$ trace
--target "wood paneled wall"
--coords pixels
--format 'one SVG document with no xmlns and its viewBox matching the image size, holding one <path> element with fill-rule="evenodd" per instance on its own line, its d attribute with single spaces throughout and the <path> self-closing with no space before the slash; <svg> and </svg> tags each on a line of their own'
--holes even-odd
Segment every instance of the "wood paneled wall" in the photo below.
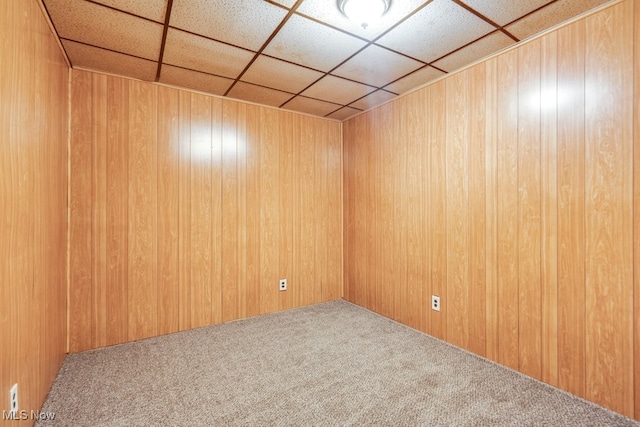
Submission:
<svg viewBox="0 0 640 427">
<path fill-rule="evenodd" d="M 348 300 L 626 415 L 640 419 L 640 21 L 640 1 L 625 0 L 348 121 L 344 123 L 345 296 Z M 431 294 L 441 296 L 441 312 L 430 309 Z"/>
<path fill-rule="evenodd" d="M 36 0 L 2 0 L 0 4 L 0 411 L 8 411 L 10 386 L 18 382 L 19 410 L 39 410 L 66 354 L 66 276 L 68 100 L 68 81 L 69 71 L 61 51 Z M 15 424 L 30 424 L 23 421 Z"/>
<path fill-rule="evenodd" d="M 341 123 L 101 74 L 74 70 L 72 76 L 71 153 L 70 351 L 75 352 L 340 298 L 342 294 L 342 148 Z M 277 280 L 288 278 L 288 290 L 280 293 Z"/>
</svg>

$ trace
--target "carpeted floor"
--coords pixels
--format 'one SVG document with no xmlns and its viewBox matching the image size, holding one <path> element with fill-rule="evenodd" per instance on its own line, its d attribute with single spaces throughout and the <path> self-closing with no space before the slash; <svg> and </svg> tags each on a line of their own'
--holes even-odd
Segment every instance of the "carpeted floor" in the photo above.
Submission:
<svg viewBox="0 0 640 427">
<path fill-rule="evenodd" d="M 337 301 L 67 356 L 42 411 L 56 413 L 55 421 L 40 421 L 37 426 L 106 426 L 353 425 L 408 426 L 421 425 L 457 425 L 640 426 L 631 420 L 442 342 L 344 301 Z"/>
</svg>

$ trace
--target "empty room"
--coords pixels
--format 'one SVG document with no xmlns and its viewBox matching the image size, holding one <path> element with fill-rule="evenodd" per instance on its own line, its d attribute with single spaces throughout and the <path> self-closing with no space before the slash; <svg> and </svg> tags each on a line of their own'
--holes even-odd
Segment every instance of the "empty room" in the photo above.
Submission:
<svg viewBox="0 0 640 427">
<path fill-rule="evenodd" d="M 640 426 L 640 0 L 0 0 L 0 424 L 25 426 L 394 425 L 567 425 Z"/>
</svg>

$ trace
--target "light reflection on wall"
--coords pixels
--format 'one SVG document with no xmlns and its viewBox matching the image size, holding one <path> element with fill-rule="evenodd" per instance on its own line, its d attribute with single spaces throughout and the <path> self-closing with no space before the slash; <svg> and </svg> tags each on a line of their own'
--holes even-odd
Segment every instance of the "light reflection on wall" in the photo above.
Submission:
<svg viewBox="0 0 640 427">
<path fill-rule="evenodd" d="M 190 156 L 192 161 L 209 163 L 211 160 L 213 151 L 211 129 L 209 126 L 199 125 L 194 125 L 191 129 L 191 152 Z"/>
<path fill-rule="evenodd" d="M 548 89 L 533 93 L 529 97 L 529 106 L 534 111 L 547 111 L 552 109 L 561 108 L 567 103 L 570 98 L 571 90 L 564 88 L 558 88 L 556 89 Z"/>
<path fill-rule="evenodd" d="M 222 131 L 219 127 L 212 129 L 206 125 L 196 125 L 191 128 L 190 154 L 186 151 L 192 162 L 200 162 L 217 164 L 221 161 L 231 161 L 237 158 L 246 156 L 247 147 L 245 134 L 242 132 L 238 132 L 235 126 L 229 125 L 223 126 Z"/>
</svg>

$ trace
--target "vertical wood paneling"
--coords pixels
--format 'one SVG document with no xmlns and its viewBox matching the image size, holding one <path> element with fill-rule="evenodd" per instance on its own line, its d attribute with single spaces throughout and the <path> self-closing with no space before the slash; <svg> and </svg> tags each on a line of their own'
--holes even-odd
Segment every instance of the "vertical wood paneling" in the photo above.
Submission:
<svg viewBox="0 0 640 427">
<path fill-rule="evenodd" d="M 247 240 L 247 297 L 246 302 L 247 316 L 254 316 L 260 314 L 260 264 L 260 193 L 259 189 L 260 177 L 260 141 L 259 137 L 260 131 L 260 108 L 254 105 L 247 105 L 246 155 L 247 159 L 247 220 L 246 224 Z"/>
<path fill-rule="evenodd" d="M 396 309 L 401 315 L 400 320 L 415 329 L 424 330 L 424 324 L 425 300 L 423 300 L 423 290 L 425 286 L 423 275 L 429 268 L 424 268 L 424 264 L 428 264 L 423 251 L 424 244 L 429 240 L 423 240 L 424 234 L 422 228 L 424 210 L 424 180 L 419 166 L 424 154 L 424 148 L 421 140 L 424 130 L 423 122 L 420 120 L 421 110 L 424 106 L 424 92 L 416 92 L 403 99 L 405 100 L 401 114 L 404 119 L 400 121 L 401 125 L 400 129 L 406 129 L 407 135 L 407 143 L 405 171 L 406 205 L 406 249 L 407 253 L 406 282 L 407 289 L 401 307 Z M 425 293 L 430 295 L 428 288 Z"/>
<path fill-rule="evenodd" d="M 519 363 L 518 334 L 519 313 L 518 228 L 518 86 L 518 51 L 514 50 L 497 57 L 497 66 L 498 83 L 497 92 L 497 175 L 497 254 L 498 276 L 498 362 L 514 369 L 518 368 Z"/>
<path fill-rule="evenodd" d="M 541 258 L 541 181 L 540 114 L 540 83 L 541 41 L 537 39 L 518 49 L 518 210 L 518 304 L 519 312 L 518 316 L 519 366 L 520 371 L 540 380 L 542 374 L 541 357 Z"/>
<path fill-rule="evenodd" d="M 430 235 L 432 240 L 431 249 L 431 290 L 433 295 L 440 296 L 441 300 L 441 311 L 430 310 L 431 320 L 431 335 L 446 340 L 447 326 L 447 318 L 448 304 L 446 294 L 447 272 L 447 240 L 446 231 L 447 227 L 446 206 L 446 139 L 447 131 L 443 106 L 446 99 L 446 83 L 442 81 L 430 86 L 428 105 L 429 105 L 427 117 L 429 129 L 430 161 L 430 211 Z"/>
<path fill-rule="evenodd" d="M 279 243 L 280 239 L 279 204 L 280 204 L 278 190 L 280 184 L 278 138 L 279 138 L 278 115 L 277 111 L 271 110 L 261 110 L 260 115 L 261 134 L 260 165 L 260 193 L 261 197 L 260 206 L 260 282 L 261 298 L 260 313 L 275 312 L 278 308 L 278 300 L 279 260 L 280 256 Z M 313 236 L 313 231 L 308 235 Z"/>
<path fill-rule="evenodd" d="M 326 208 L 327 212 L 325 241 L 327 245 L 327 273 L 326 280 L 327 288 L 322 300 L 337 300 L 343 297 L 343 214 L 342 210 L 343 202 L 342 197 L 335 197 L 342 194 L 342 180 L 343 160 L 342 135 L 341 128 L 327 121 L 325 125 L 327 129 L 327 137 L 324 143 L 327 145 L 327 171 Z M 297 218 L 293 217 L 293 222 L 297 224 Z M 294 193 L 294 204 L 297 193 Z M 293 265 L 295 270 L 296 263 L 294 260 Z M 295 171 L 293 176 L 299 176 Z"/>
<path fill-rule="evenodd" d="M 625 2 L 586 18 L 585 94 L 585 215 L 586 341 L 586 397 L 626 415 L 633 416 L 633 274 L 632 204 L 633 164 L 633 92 L 629 90 L 633 83 L 633 2 Z"/>
<path fill-rule="evenodd" d="M 497 84 L 498 80 L 497 71 L 497 58 L 492 58 L 485 63 L 486 69 L 486 106 L 485 110 L 486 124 L 486 174 L 485 178 L 486 188 L 486 230 L 485 234 L 486 244 L 486 266 L 487 270 L 486 281 L 486 357 L 498 362 L 499 346 L 498 277 L 497 249 L 498 245 L 497 240 L 497 205 L 498 201 L 497 184 L 497 163 L 498 159 L 497 142 Z"/>
<path fill-rule="evenodd" d="M 351 119 L 344 124 L 345 188 L 345 298 L 410 325 L 413 305 L 404 303 L 417 276 L 411 265 L 415 244 L 410 237 L 415 227 L 423 238 L 423 325 L 426 332 L 627 415 L 639 417 L 640 373 L 639 271 L 640 235 L 640 150 L 638 101 L 640 90 L 640 8 L 636 0 L 623 0 L 389 103 Z M 415 224 L 413 174 L 421 174 L 424 183 L 422 220 Z M 369 242 L 388 245 L 363 257 L 361 246 Z M 440 313 L 429 309 L 431 293 L 442 296 Z M 407 277 L 399 260 L 406 244 Z M 387 298 L 395 298 L 394 312 L 384 309 Z M 416 141 L 415 128 L 424 129 Z"/>
<path fill-rule="evenodd" d="M 212 253 L 213 245 L 212 241 L 216 226 L 212 216 L 213 203 L 219 202 L 219 188 L 216 187 L 218 198 L 213 202 L 212 167 L 212 113 L 211 98 L 203 95 L 191 94 L 191 175 L 190 179 L 191 207 L 190 227 L 191 235 L 190 241 L 191 253 L 191 303 L 190 307 L 191 327 L 201 327 L 212 323 L 212 284 L 216 279 L 212 271 L 213 267 Z"/>
<path fill-rule="evenodd" d="M 558 153 L 557 149 L 558 117 L 557 109 L 558 59 L 557 33 L 553 32 L 542 38 L 541 89 L 540 101 L 541 115 L 541 193 L 541 230 L 543 238 L 541 253 L 541 297 L 542 313 L 541 344 L 542 380 L 555 386 L 558 384 L 558 290 L 557 286 L 558 260 L 557 244 L 558 240 L 557 220 L 558 216 L 557 187 L 558 182 L 557 173 Z"/>
<path fill-rule="evenodd" d="M 300 288 L 300 305 L 312 304 L 315 287 L 315 272 L 314 243 L 315 239 L 314 218 L 312 214 L 314 210 L 314 184 L 316 180 L 314 167 L 315 147 L 313 121 L 308 117 L 300 117 L 301 133 L 298 148 L 299 161 L 297 162 L 301 177 L 307 177 L 300 184 L 298 201 L 299 205 L 299 245 L 298 268 L 300 272 L 297 279 L 298 283 L 305 283 L 304 288 Z"/>
<path fill-rule="evenodd" d="M 107 149 L 107 77 L 103 75 L 92 75 L 92 99 L 94 100 L 92 112 L 93 116 L 91 120 L 93 125 L 92 134 L 94 139 L 92 162 L 92 215 L 91 219 L 93 240 L 92 249 L 92 284 L 93 304 L 95 308 L 92 313 L 93 337 L 92 347 L 107 346 L 107 305 L 106 296 L 107 292 L 106 283 L 107 276 L 106 251 L 107 244 L 106 235 L 106 202 L 107 181 L 106 177 Z"/>
<path fill-rule="evenodd" d="M 92 243 L 91 226 L 92 192 L 91 188 L 92 178 L 91 164 L 93 156 L 92 151 L 92 128 L 85 123 L 91 123 L 92 115 L 92 77 L 89 73 L 75 76 L 72 80 L 71 95 L 73 101 L 71 105 L 71 142 L 70 161 L 72 173 L 71 179 L 69 208 L 71 217 L 69 243 L 73 249 L 70 254 L 69 267 L 70 281 L 76 284 L 69 292 L 69 317 L 70 321 L 69 340 L 69 348 L 73 351 L 82 351 L 92 348 L 92 278 L 91 274 L 92 264 Z M 89 334 L 84 330 L 87 326 L 90 330 Z"/>
<path fill-rule="evenodd" d="M 180 125 L 179 120 L 180 114 L 179 91 L 170 88 L 158 87 L 158 177 L 158 275 L 158 334 L 165 334 L 179 331 L 179 304 L 174 303 L 180 299 L 179 290 L 179 217 L 180 195 L 179 187 L 180 177 L 180 163 L 174 160 L 180 156 Z"/>
<path fill-rule="evenodd" d="M 222 213 L 222 281 L 225 285 L 222 289 L 222 321 L 238 319 L 238 254 L 238 233 L 239 229 L 238 212 L 238 173 L 237 168 L 238 142 L 237 127 L 238 103 L 223 101 L 222 122 Z"/>
<path fill-rule="evenodd" d="M 128 327 L 128 340 L 135 340 L 157 335 L 157 213 L 156 209 L 157 199 L 157 147 L 156 143 L 157 121 L 157 88 L 132 79 L 129 83 L 129 108 L 130 116 L 128 141 L 129 145 L 128 157 L 129 163 L 129 228 L 128 312 L 129 316 Z"/>
<path fill-rule="evenodd" d="M 485 103 L 486 71 L 484 63 L 470 69 L 469 84 L 469 146 L 468 150 L 469 162 L 469 212 L 474 214 L 469 214 L 469 298 L 468 302 L 469 320 L 469 350 L 483 356 L 486 354 L 486 289 L 487 285 L 486 250 L 486 219 L 485 146 L 486 128 Z"/>
<path fill-rule="evenodd" d="M 37 1 L 5 1 L 0 4 L 0 198 L 0 323 L 0 386 L 3 398 L 2 409 L 6 409 L 6 393 L 15 382 L 19 384 L 21 409 L 38 411 L 65 357 L 67 341 L 66 281 L 67 265 L 67 205 L 69 112 L 69 73 L 62 54 Z M 74 294 L 73 298 L 91 298 L 91 248 L 79 276 L 88 284 L 88 291 Z M 91 205 L 81 208 L 77 204 L 73 207 L 91 224 Z M 90 232 L 85 233 L 76 228 L 73 237 L 89 243 Z M 89 155 L 85 164 L 91 165 L 90 144 L 73 153 L 75 161 L 80 151 Z M 91 115 L 91 109 L 82 103 L 78 110 Z M 86 175 L 90 187 L 92 174 L 90 169 Z M 91 328 L 91 313 L 85 318 Z M 81 337 L 74 336 L 73 340 L 85 342 Z M 74 262 L 79 263 L 80 257 L 74 256 Z M 90 128 L 84 135 L 91 135 Z M 84 316 L 84 310 L 77 310 Z"/>
<path fill-rule="evenodd" d="M 634 357 L 635 399 L 635 419 L 640 420 L 640 316 L 637 315 L 640 313 L 640 2 L 634 1 L 634 140 L 633 145 L 634 163 L 634 181 L 633 185 L 634 191 L 633 199 L 634 203 L 634 289 Z"/>
<path fill-rule="evenodd" d="M 238 264 L 237 281 L 237 303 L 236 318 L 247 318 L 247 261 L 248 257 L 247 212 L 247 108 L 246 104 L 240 103 L 238 106 L 238 113 L 236 119 L 236 135 L 237 139 L 236 148 L 237 184 L 237 213 L 238 219 L 237 242 Z"/>
<path fill-rule="evenodd" d="M 210 283 L 206 290 L 210 296 L 210 318 L 209 323 L 220 323 L 223 318 L 223 288 L 227 285 L 222 283 L 223 267 L 223 202 L 223 184 L 222 177 L 224 165 L 223 152 L 223 100 L 219 98 L 210 98 L 211 104 L 211 119 L 210 123 L 211 135 L 211 161 L 209 173 L 211 177 L 211 206 L 210 210 L 211 220 L 211 274 Z M 236 282 L 231 285 L 237 288 Z M 235 195 L 229 194 L 232 199 Z"/>
<path fill-rule="evenodd" d="M 116 77 L 75 70 L 72 94 L 74 109 L 72 159 L 77 182 L 72 179 L 72 200 L 71 225 L 78 249 L 71 252 L 78 268 L 71 281 L 72 311 L 79 316 L 71 323 L 72 351 L 222 322 L 342 297 L 342 156 L 341 123 Z M 278 291 L 278 278 L 288 277 L 292 286 L 284 294 Z"/>
<path fill-rule="evenodd" d="M 191 196 L 191 94 L 187 92 L 180 92 L 179 97 L 179 151 L 177 160 L 179 171 L 178 185 L 179 189 L 179 231 L 178 242 L 179 256 L 178 265 L 179 303 L 179 330 L 186 330 L 192 328 L 191 313 L 191 282 Z"/>
<path fill-rule="evenodd" d="M 287 278 L 289 291 L 278 293 L 278 308 L 281 310 L 293 307 L 295 293 L 300 285 L 293 280 L 294 265 L 293 260 L 293 224 L 294 202 L 293 162 L 293 121 L 288 118 L 286 114 L 282 113 L 279 116 L 279 133 L 281 141 L 279 161 L 279 175 L 280 185 L 279 210 L 280 214 L 279 221 L 280 253 L 279 278 Z"/>
<path fill-rule="evenodd" d="M 557 95 L 558 115 L 557 129 L 558 137 L 557 169 L 558 225 L 558 386 L 579 396 L 584 396 L 585 336 L 584 196 L 584 47 L 585 43 L 584 20 L 558 30 L 558 91 Z"/>
<path fill-rule="evenodd" d="M 446 80 L 446 126 L 447 130 L 446 141 L 446 224 L 447 268 L 446 296 L 440 302 L 447 305 L 447 341 L 468 350 L 469 344 L 469 202 L 469 135 L 470 131 L 469 110 L 469 69 Z"/>
<path fill-rule="evenodd" d="M 126 341 L 128 334 L 128 257 L 129 179 L 128 164 L 129 90 L 128 81 L 108 76 L 107 81 L 107 153 L 106 218 L 107 246 L 106 250 L 107 268 L 107 346 Z M 72 108 L 75 104 L 75 96 L 72 92 Z M 71 225 L 76 219 L 71 212 Z M 80 351 L 71 345 L 70 351 Z M 71 182 L 73 196 L 74 177 Z M 70 310 L 75 306 L 70 301 Z M 70 332 L 77 331 L 77 328 L 71 328 Z M 74 247 L 70 251 L 73 255 Z M 72 150 L 74 145 L 72 139 Z"/>
</svg>

